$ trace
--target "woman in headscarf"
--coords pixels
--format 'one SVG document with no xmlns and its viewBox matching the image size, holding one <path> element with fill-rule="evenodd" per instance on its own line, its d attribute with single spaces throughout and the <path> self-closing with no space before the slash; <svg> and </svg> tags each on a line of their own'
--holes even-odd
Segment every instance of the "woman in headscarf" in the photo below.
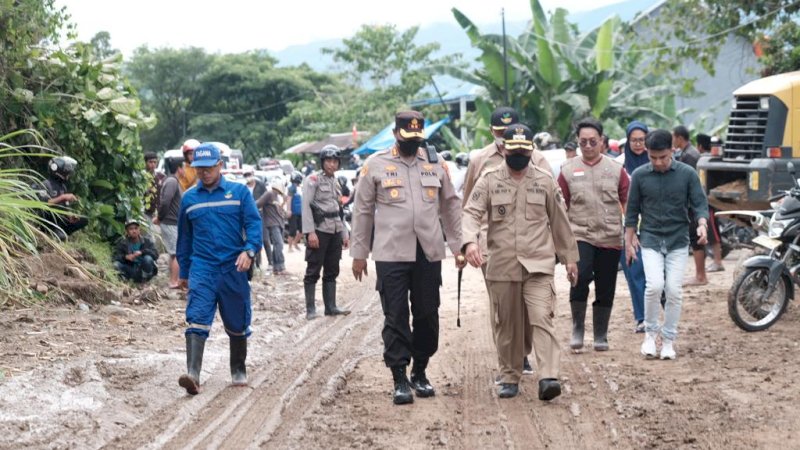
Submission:
<svg viewBox="0 0 800 450">
<path fill-rule="evenodd" d="M 637 259 L 628 267 L 623 251 L 620 261 L 628 284 L 631 297 L 635 321 L 636 320 L 635 333 L 644 333 L 644 302 L 645 278 L 641 254 L 641 250 L 637 250 Z M 629 176 L 639 167 L 648 163 L 649 159 L 645 146 L 645 137 L 648 131 L 647 125 L 634 120 L 627 126 L 626 133 L 627 138 L 624 147 L 624 167 Z"/>
</svg>

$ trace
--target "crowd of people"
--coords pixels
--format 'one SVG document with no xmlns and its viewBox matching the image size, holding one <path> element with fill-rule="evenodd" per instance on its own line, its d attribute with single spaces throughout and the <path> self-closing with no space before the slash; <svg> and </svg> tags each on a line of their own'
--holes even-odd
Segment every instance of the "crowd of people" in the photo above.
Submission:
<svg viewBox="0 0 800 450">
<path fill-rule="evenodd" d="M 701 134 L 696 150 L 685 127 L 652 130 L 639 121 L 629 123 L 624 141 L 609 140 L 600 121 L 588 117 L 575 123 L 575 139 L 562 146 L 567 157 L 556 176 L 544 155 L 554 144 L 553 136 L 533 133 L 512 108 L 498 107 L 490 117 L 493 142 L 468 156 L 439 154 L 425 144 L 422 113 L 406 110 L 395 115 L 394 144 L 362 162 L 352 193 L 335 176 L 343 157 L 336 146 L 327 146 L 301 170 L 291 175 L 289 188 L 280 180 L 266 184 L 247 172 L 243 184 L 225 179 L 219 147 L 192 139 L 182 145 L 183 157 L 165 160 L 168 176 L 156 173 L 156 154 L 144 155 L 151 182 L 145 193 L 145 219 L 129 219 L 114 252 L 114 263 L 122 278 L 143 283 L 157 275 L 158 247 L 142 228 L 154 228 L 169 256 L 169 288 L 187 290 L 186 321 L 187 371 L 178 382 L 191 395 L 199 393 L 204 346 L 218 307 L 230 343 L 230 366 L 233 385 L 246 385 L 247 338 L 251 335 L 250 278 L 264 248 L 272 275 L 286 275 L 284 244 L 294 252 L 305 238 L 304 294 L 307 320 L 316 319 L 317 284 L 320 278 L 325 317 L 350 314 L 338 305 L 337 286 L 342 252 L 349 248 L 354 278 L 361 281 L 368 273 L 367 257 L 375 261 L 376 284 L 384 314 L 383 358 L 394 382 L 393 403 L 404 404 L 436 394 L 426 370 L 438 348 L 441 270 L 448 246 L 458 271 L 469 265 L 481 269 L 489 302 L 489 321 L 500 367 L 495 379 L 500 399 L 517 396 L 522 376 L 535 373 L 527 355 L 535 355 L 540 400 L 548 401 L 562 394 L 559 378 L 560 348 L 555 331 L 555 265 L 564 264 L 570 286 L 569 300 L 572 319 L 571 350 L 582 352 L 590 286 L 594 283 L 595 298 L 592 305 L 593 350 L 600 352 L 610 349 L 608 334 L 614 304 L 617 272 L 621 266 L 630 290 L 635 333 L 645 333 L 640 352 L 648 358 L 675 359 L 683 285 L 707 283 L 706 272 L 724 269 L 716 250 L 713 264 L 705 268 L 705 244 L 717 234 L 695 167 L 711 138 Z M 42 200 L 64 208 L 77 199 L 66 187 L 76 161 L 62 156 L 51 161 L 51 175 L 40 193 Z M 86 225 L 85 219 L 60 214 L 53 222 L 58 231 L 67 235 Z M 696 277 L 685 283 L 683 276 L 691 247 Z M 343 217 L 343 196 L 352 207 L 352 232 Z"/>
</svg>

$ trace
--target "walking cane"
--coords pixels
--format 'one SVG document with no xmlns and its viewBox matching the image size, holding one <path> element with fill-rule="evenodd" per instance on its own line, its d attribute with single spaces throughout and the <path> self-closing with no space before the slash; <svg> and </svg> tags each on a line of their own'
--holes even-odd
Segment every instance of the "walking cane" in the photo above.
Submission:
<svg viewBox="0 0 800 450">
<path fill-rule="evenodd" d="M 458 271 L 457 300 L 458 298 L 457 327 L 460 327 L 460 307 L 461 291 L 462 277 L 463 273 L 463 269 L 459 269 Z"/>
</svg>

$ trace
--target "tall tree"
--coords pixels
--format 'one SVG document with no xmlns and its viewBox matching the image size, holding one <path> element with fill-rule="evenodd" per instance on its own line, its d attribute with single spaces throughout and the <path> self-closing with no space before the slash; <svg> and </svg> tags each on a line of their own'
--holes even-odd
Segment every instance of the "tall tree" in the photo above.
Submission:
<svg viewBox="0 0 800 450">
<path fill-rule="evenodd" d="M 99 59 L 104 59 L 120 52 L 118 49 L 114 49 L 111 44 L 111 37 L 109 32 L 105 31 L 100 31 L 93 36 L 89 42 L 93 50 L 93 55 Z"/>
<path fill-rule="evenodd" d="M 197 110 L 197 102 L 202 93 L 200 78 L 215 57 L 198 48 L 175 49 L 167 48 L 152 50 L 144 46 L 135 50 L 133 57 L 126 66 L 126 70 L 142 99 L 145 110 L 152 112 L 158 117 L 158 125 L 152 130 L 142 134 L 142 143 L 146 149 L 155 150 L 174 148 L 187 137 L 185 132 L 189 122 L 187 111 Z"/>
</svg>

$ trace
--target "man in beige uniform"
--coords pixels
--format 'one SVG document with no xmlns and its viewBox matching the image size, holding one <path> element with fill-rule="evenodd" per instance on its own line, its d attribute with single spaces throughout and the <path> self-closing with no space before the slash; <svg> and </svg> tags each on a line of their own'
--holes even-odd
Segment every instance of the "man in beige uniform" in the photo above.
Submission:
<svg viewBox="0 0 800 450">
<path fill-rule="evenodd" d="M 530 164 L 533 134 L 527 126 L 513 123 L 505 132 L 505 163 L 486 171 L 473 189 L 463 213 L 462 223 L 467 262 L 479 268 L 484 262 L 481 250 L 477 242 L 484 215 L 488 213 L 488 259 L 486 275 L 490 296 L 498 320 L 496 344 L 502 373 L 501 385 L 498 394 L 502 399 L 516 396 L 521 375 L 525 328 L 532 328 L 533 344 L 539 372 L 539 399 L 550 400 L 562 393 L 558 378 L 560 353 L 553 322 L 556 299 L 553 281 L 554 255 L 567 266 L 568 277 L 573 283 L 577 276 L 578 250 L 559 191 L 550 173 Z M 525 320 L 524 310 L 528 313 L 529 321 Z"/>
<path fill-rule="evenodd" d="M 461 239 L 460 210 L 459 200 L 453 187 L 444 161 L 439 161 L 434 151 L 425 151 L 422 147 L 424 118 L 419 112 L 411 111 L 397 113 L 395 130 L 396 144 L 390 149 L 378 152 L 365 161 L 356 191 L 352 223 L 351 253 L 355 278 L 359 280 L 367 271 L 366 259 L 370 252 L 370 239 L 374 224 L 374 240 L 372 251 L 377 273 L 377 289 L 380 294 L 385 320 L 382 335 L 384 343 L 384 362 L 391 369 L 394 381 L 394 404 L 413 403 L 412 386 L 418 397 L 431 397 L 435 392 L 425 373 L 429 359 L 438 349 L 441 261 L 446 255 L 439 218 L 441 214 L 448 245 L 456 258 L 456 266 L 463 267 L 465 262 L 459 252 Z M 406 367 L 413 359 L 410 385 L 406 376 Z M 413 318 L 409 328 L 409 299 Z"/>
<path fill-rule="evenodd" d="M 463 190 L 463 205 L 466 206 L 467 201 L 480 175 L 487 169 L 504 163 L 503 146 L 503 134 L 510 124 L 519 122 L 518 114 L 514 109 L 507 107 L 499 107 L 491 114 L 491 131 L 495 139 L 492 143 L 480 150 L 476 151 L 470 160 Z M 523 374 L 533 374 L 533 369 L 527 357 L 532 351 L 532 336 L 527 327 L 524 338 L 525 343 L 524 347 Z M 551 167 L 540 151 L 534 148 L 531 158 L 534 165 L 552 173 Z M 484 215 L 479 241 L 484 261 L 487 260 L 486 234 L 488 226 Z M 490 300 L 490 309 L 489 314 L 493 340 L 496 342 L 497 320 L 493 304 Z M 486 264 L 480 266 L 486 282 Z M 527 321 L 527 313 L 525 309 L 523 313 Z M 501 376 L 497 376 L 496 381 L 498 384 Z"/>
</svg>

